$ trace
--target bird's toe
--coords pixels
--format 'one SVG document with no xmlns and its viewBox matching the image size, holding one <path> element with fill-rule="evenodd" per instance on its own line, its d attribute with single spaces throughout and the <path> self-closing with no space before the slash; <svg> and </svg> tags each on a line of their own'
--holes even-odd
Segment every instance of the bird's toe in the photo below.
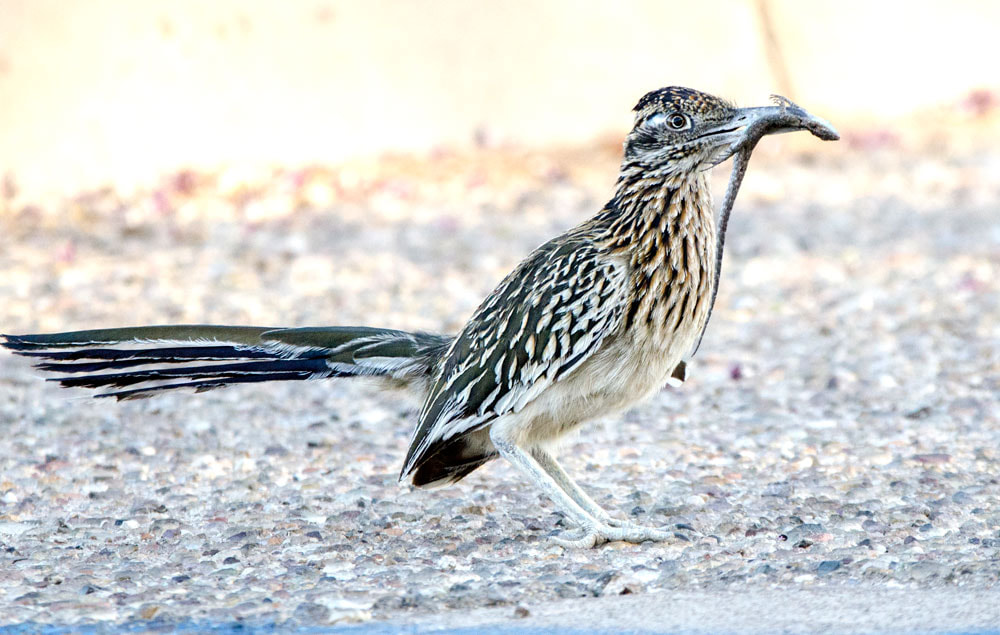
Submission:
<svg viewBox="0 0 1000 635">
<path fill-rule="evenodd" d="M 604 523 L 584 528 L 582 537 L 573 538 L 558 536 L 553 537 L 554 542 L 566 548 L 593 548 L 608 542 L 620 541 L 637 544 L 648 541 L 662 542 L 672 539 L 674 533 L 654 528 L 641 526 L 623 522 L 623 526 L 614 526 Z"/>
</svg>

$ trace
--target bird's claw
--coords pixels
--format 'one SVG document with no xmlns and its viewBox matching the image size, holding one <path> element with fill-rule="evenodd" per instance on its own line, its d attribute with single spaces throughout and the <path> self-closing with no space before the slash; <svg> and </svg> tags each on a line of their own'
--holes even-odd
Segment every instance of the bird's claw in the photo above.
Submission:
<svg viewBox="0 0 1000 635">
<path fill-rule="evenodd" d="M 637 544 L 647 541 L 653 541 L 660 542 L 669 540 L 674 536 L 671 532 L 649 527 L 631 524 L 625 521 L 615 521 L 622 524 L 615 526 L 608 523 L 595 524 L 583 528 L 583 537 L 577 538 L 552 537 L 555 543 L 566 548 L 593 548 L 608 542 L 619 541 Z"/>
</svg>

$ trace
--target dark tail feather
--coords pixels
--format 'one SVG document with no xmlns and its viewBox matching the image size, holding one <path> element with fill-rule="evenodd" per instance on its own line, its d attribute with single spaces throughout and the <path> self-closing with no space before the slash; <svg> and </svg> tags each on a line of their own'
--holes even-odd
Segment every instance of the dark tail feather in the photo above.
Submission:
<svg viewBox="0 0 1000 635">
<path fill-rule="evenodd" d="M 63 374 L 50 380 L 65 387 L 100 388 L 136 388 L 101 393 L 96 396 L 135 399 L 168 390 L 188 388 L 201 392 L 231 384 L 351 376 L 382 376 L 417 384 L 424 384 L 452 339 L 442 336 L 365 327 L 316 327 L 292 329 L 198 325 L 181 325 L 119 328 L 32 335 L 1 335 L 0 345 L 35 361 L 38 369 Z"/>
<path fill-rule="evenodd" d="M 50 361 L 37 363 L 35 367 L 46 371 L 75 373 L 117 369 L 153 364 L 168 364 L 187 363 L 193 361 L 219 361 L 241 359 L 275 359 L 275 354 L 267 351 L 239 350 L 233 347 L 216 346 L 210 347 L 192 347 L 126 350 L 112 349 L 90 349 L 86 350 L 37 352 L 31 351 L 17 353 L 27 357 L 39 357 Z M 107 360 L 71 363 L 80 359 L 87 360 Z"/>
<path fill-rule="evenodd" d="M 324 359 L 293 359 L 258 362 L 244 362 L 232 364 L 215 364 L 175 368 L 160 368 L 132 371 L 125 373 L 114 373 L 96 374 L 71 377 L 58 377 L 49 379 L 67 387 L 101 388 L 106 386 L 122 387 L 150 381 L 156 381 L 183 378 L 251 379 L 255 381 L 268 381 L 276 375 L 283 376 L 293 375 L 299 379 L 328 376 L 331 372 Z M 61 370 L 58 364 L 52 364 L 54 370 Z"/>
<path fill-rule="evenodd" d="M 205 392 L 235 384 L 246 383 L 252 383 L 264 381 L 302 380 L 309 378 L 293 372 L 294 373 L 273 373 L 266 376 L 257 376 L 231 377 L 223 379 L 214 379 L 156 385 L 134 389 L 101 393 L 94 396 L 98 398 L 115 397 L 118 401 L 148 398 L 160 392 L 177 389 L 194 389 L 196 393 Z"/>
<path fill-rule="evenodd" d="M 37 369 L 63 374 L 51 379 L 63 386 L 99 389 L 137 386 L 133 389 L 104 392 L 96 396 L 134 399 L 173 389 L 187 388 L 202 391 L 238 383 L 290 380 L 301 380 L 347 374 L 341 371 L 333 371 L 326 362 L 326 350 L 302 348 L 291 351 L 268 345 L 261 335 L 274 329 L 241 327 L 216 327 L 192 326 L 110 329 L 46 335 L 5 335 L 0 343 L 17 354 L 36 360 Z"/>
</svg>

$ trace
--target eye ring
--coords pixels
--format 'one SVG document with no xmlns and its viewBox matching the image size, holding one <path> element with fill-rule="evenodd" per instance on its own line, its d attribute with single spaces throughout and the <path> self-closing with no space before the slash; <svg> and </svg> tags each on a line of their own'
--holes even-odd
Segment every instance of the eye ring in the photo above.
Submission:
<svg viewBox="0 0 1000 635">
<path fill-rule="evenodd" d="M 682 130 L 688 127 L 690 122 L 687 116 L 678 112 L 674 112 L 668 116 L 666 121 L 668 126 L 672 129 L 677 131 Z"/>
</svg>

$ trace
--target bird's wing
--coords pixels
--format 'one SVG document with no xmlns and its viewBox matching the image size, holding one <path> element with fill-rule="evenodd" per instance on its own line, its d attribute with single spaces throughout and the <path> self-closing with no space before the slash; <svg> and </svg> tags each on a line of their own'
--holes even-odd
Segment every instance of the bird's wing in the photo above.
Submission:
<svg viewBox="0 0 1000 635">
<path fill-rule="evenodd" d="M 545 389 L 579 367 L 622 322 L 624 304 L 621 300 L 627 284 L 627 264 L 609 257 L 590 241 L 562 238 L 543 245 L 510 274 L 484 302 L 448 350 L 420 414 L 401 476 L 407 476 L 451 437 L 477 429 L 501 415 L 519 412 Z"/>
</svg>

